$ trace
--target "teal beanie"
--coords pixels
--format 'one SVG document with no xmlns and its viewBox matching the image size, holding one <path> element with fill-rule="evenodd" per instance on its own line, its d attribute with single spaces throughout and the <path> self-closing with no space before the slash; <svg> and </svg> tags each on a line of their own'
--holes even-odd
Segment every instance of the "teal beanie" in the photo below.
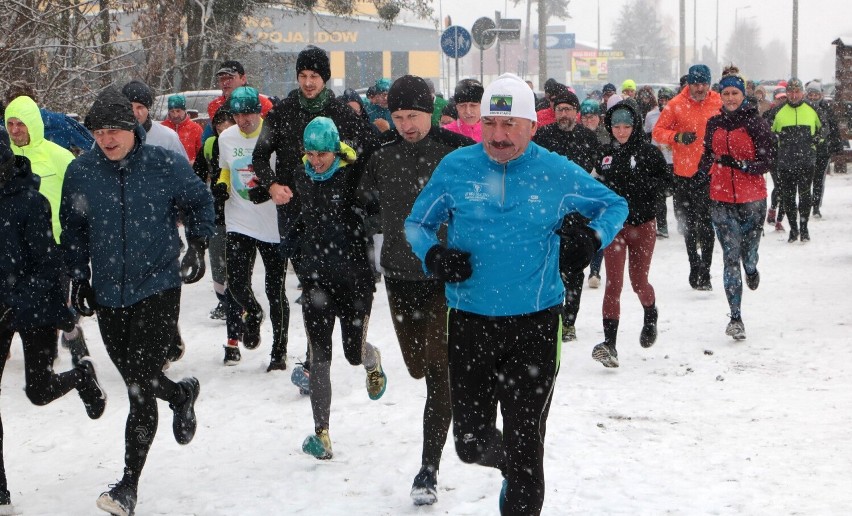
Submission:
<svg viewBox="0 0 852 516">
<path fill-rule="evenodd" d="M 186 101 L 184 96 L 179 94 L 175 94 L 168 97 L 167 106 L 168 104 L 168 109 L 186 109 Z"/>
<path fill-rule="evenodd" d="M 335 124 L 330 118 L 324 117 L 315 117 L 306 127 L 303 134 L 304 144 L 305 151 L 328 152 L 338 152 L 340 149 L 340 139 L 338 130 Z"/>
<path fill-rule="evenodd" d="M 632 115 L 628 109 L 617 109 L 612 113 L 611 120 L 611 126 L 620 125 L 624 124 L 632 126 L 634 122 Z"/>
<path fill-rule="evenodd" d="M 261 106 L 258 91 L 252 87 L 242 86 L 235 89 L 231 94 L 229 102 L 230 111 L 234 114 L 242 114 L 261 113 Z"/>
</svg>

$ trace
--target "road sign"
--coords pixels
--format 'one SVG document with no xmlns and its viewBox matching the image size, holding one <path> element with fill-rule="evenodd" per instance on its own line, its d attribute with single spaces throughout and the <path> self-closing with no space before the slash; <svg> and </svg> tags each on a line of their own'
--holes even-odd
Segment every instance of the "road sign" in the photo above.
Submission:
<svg viewBox="0 0 852 516">
<path fill-rule="evenodd" d="M 460 26 L 451 26 L 442 33 L 440 42 L 442 50 L 448 57 L 457 59 L 465 56 L 470 51 L 472 43 L 472 38 L 470 33 L 464 28 Z"/>
<path fill-rule="evenodd" d="M 500 20 L 499 26 L 498 37 L 501 42 L 506 42 L 517 41 L 520 39 L 521 27 L 521 19 L 506 19 L 504 18 Z"/>
<path fill-rule="evenodd" d="M 568 49 L 575 48 L 575 33 L 557 33 L 555 34 L 547 34 L 545 42 L 546 49 Z M 533 45 L 535 49 L 539 48 L 539 35 L 535 34 L 533 37 Z"/>
<path fill-rule="evenodd" d="M 474 22 L 471 31 L 474 45 L 481 50 L 489 49 L 495 42 L 498 34 L 493 31 L 497 26 L 493 20 L 487 17 L 481 17 Z"/>
</svg>

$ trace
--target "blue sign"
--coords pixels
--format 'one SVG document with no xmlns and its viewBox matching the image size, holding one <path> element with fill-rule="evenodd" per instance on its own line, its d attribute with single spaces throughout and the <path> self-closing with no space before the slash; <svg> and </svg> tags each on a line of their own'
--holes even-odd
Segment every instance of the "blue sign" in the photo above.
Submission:
<svg viewBox="0 0 852 516">
<path fill-rule="evenodd" d="M 557 33 L 555 34 L 547 34 L 546 36 L 545 45 L 547 49 L 570 49 L 575 48 L 575 33 Z M 538 50 L 539 47 L 539 34 L 533 34 L 533 47 Z"/>
<path fill-rule="evenodd" d="M 448 28 L 442 33 L 440 43 L 443 52 L 449 57 L 457 59 L 463 57 L 470 51 L 472 44 L 472 37 L 469 31 L 462 27 L 454 25 Z"/>
</svg>

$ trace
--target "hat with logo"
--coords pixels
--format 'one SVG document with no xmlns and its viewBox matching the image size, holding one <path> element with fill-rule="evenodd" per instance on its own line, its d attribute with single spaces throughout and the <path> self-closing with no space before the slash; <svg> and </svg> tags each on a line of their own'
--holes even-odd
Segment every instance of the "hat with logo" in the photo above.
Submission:
<svg viewBox="0 0 852 516">
<path fill-rule="evenodd" d="M 396 80 L 390 88 L 388 95 L 388 108 L 391 113 L 401 110 L 413 110 L 425 112 L 431 114 L 434 109 L 434 100 L 428 85 L 424 79 L 420 77 L 411 75 L 406 75 Z"/>
<path fill-rule="evenodd" d="M 225 74 L 233 76 L 241 75 L 245 75 L 245 71 L 243 65 L 239 62 L 235 60 L 229 60 L 221 63 L 220 67 L 216 74 L 216 75 L 220 75 Z"/>
<path fill-rule="evenodd" d="M 324 152 L 338 152 L 340 149 L 340 142 L 339 133 L 334 121 L 329 118 L 320 116 L 313 119 L 306 127 L 303 134 L 304 148 L 307 151 Z"/>
<path fill-rule="evenodd" d="M 533 92 L 521 78 L 511 73 L 505 73 L 487 86 L 482 96 L 480 110 L 481 116 L 502 116 L 528 119 L 534 122 L 538 121 L 535 106 L 535 97 Z"/>
<path fill-rule="evenodd" d="M 330 79 L 331 73 L 329 57 L 327 53 L 321 48 L 310 45 L 299 53 L 297 60 L 296 67 L 297 74 L 305 70 L 309 70 L 318 73 L 325 83 Z"/>
<path fill-rule="evenodd" d="M 181 109 L 186 110 L 186 100 L 184 95 L 179 94 L 175 94 L 168 97 L 167 106 L 168 104 L 168 109 Z"/>
<path fill-rule="evenodd" d="M 258 92 L 254 87 L 242 86 L 237 88 L 233 91 L 229 100 L 229 108 L 232 114 L 244 114 L 261 113 L 261 105 Z"/>
</svg>

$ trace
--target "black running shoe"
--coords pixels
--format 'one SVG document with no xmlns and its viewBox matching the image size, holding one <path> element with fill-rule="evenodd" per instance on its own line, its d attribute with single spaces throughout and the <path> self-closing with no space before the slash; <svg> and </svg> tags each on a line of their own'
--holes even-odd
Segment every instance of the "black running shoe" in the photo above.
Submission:
<svg viewBox="0 0 852 516">
<path fill-rule="evenodd" d="M 755 290 L 758 288 L 760 281 L 760 276 L 759 271 L 755 270 L 754 274 L 746 274 L 746 281 L 747 287 L 751 290 Z"/>
<path fill-rule="evenodd" d="M 120 482 L 111 486 L 110 490 L 102 493 L 97 500 L 96 504 L 98 508 L 115 516 L 133 516 L 137 499 L 136 487 L 124 482 Z"/>
<path fill-rule="evenodd" d="M 194 405 L 200 393 L 200 383 L 195 377 L 188 377 L 177 383 L 178 387 L 183 391 L 185 398 L 183 402 L 178 405 L 169 404 L 174 413 L 173 426 L 173 431 L 176 441 L 180 444 L 184 445 L 189 443 L 193 438 L 196 431 L 197 422 L 194 409 Z"/>
<path fill-rule="evenodd" d="M 430 465 L 424 465 L 414 479 L 410 495 L 414 504 L 418 506 L 425 505 L 433 505 L 437 500 L 437 471 L 435 467 Z"/>
<path fill-rule="evenodd" d="M 226 320 L 226 311 L 223 303 L 220 301 L 215 308 L 209 312 L 209 318 L 215 320 Z"/>
<path fill-rule="evenodd" d="M 87 414 L 90 419 L 97 419 L 101 417 L 104 412 L 107 398 L 106 392 L 99 384 L 91 358 L 87 356 L 80 359 L 77 368 L 82 374 L 83 378 L 77 388 L 78 393 L 84 404 Z"/>
<path fill-rule="evenodd" d="M 262 310 L 255 314 L 252 314 L 247 311 L 243 313 L 243 335 L 242 342 L 246 349 L 252 350 L 257 348 L 260 344 L 261 337 L 260 332 L 261 325 L 263 321 L 264 315 Z"/>
<path fill-rule="evenodd" d="M 602 363 L 606 368 L 615 368 L 619 367 L 617 352 L 614 345 L 605 342 L 597 345 L 593 348 L 592 358 Z"/>
<path fill-rule="evenodd" d="M 240 350 L 238 346 L 226 345 L 224 347 L 225 352 L 224 359 L 224 365 L 229 366 L 237 365 L 240 362 L 241 358 Z"/>
</svg>

